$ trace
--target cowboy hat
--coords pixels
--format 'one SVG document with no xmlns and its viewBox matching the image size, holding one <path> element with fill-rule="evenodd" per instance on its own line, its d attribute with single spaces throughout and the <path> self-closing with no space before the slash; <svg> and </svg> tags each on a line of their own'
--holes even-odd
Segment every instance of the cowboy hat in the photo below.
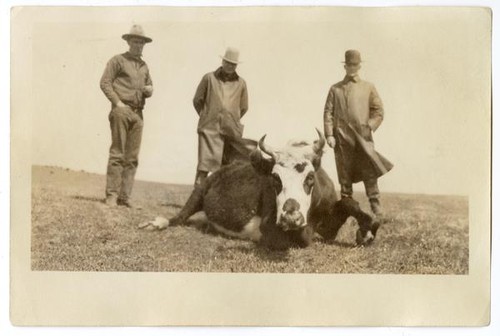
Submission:
<svg viewBox="0 0 500 336">
<path fill-rule="evenodd" d="M 133 25 L 131 28 L 129 33 L 127 34 L 122 35 L 122 38 L 127 41 L 131 38 L 134 37 L 140 38 L 144 40 L 147 44 L 148 43 L 152 42 L 152 39 L 146 36 L 145 35 L 142 26 L 138 25 Z"/>
</svg>

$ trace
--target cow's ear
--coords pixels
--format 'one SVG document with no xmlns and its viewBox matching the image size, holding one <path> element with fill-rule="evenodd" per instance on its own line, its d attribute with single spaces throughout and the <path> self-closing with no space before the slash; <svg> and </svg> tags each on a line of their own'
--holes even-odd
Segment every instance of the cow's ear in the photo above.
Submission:
<svg viewBox="0 0 500 336">
<path fill-rule="evenodd" d="M 310 195 L 314 185 L 315 181 L 315 173 L 311 172 L 309 172 L 305 179 L 303 183 L 303 187 L 306 194 L 309 195 Z"/>
<path fill-rule="evenodd" d="M 273 166 L 274 166 L 274 161 L 271 159 L 265 159 L 259 149 L 256 149 L 251 153 L 250 158 L 252 165 L 259 173 L 266 174 L 271 174 Z"/>
<path fill-rule="evenodd" d="M 312 159 L 312 164 L 316 172 L 321 166 L 321 160 L 322 156 L 320 155 L 315 155 Z"/>
</svg>

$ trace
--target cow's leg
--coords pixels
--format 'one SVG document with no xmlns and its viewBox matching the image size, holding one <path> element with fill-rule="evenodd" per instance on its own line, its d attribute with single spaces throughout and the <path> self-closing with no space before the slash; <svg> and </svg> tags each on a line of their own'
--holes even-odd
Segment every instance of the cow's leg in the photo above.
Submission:
<svg viewBox="0 0 500 336">
<path fill-rule="evenodd" d="M 186 219 L 185 223 L 187 224 L 200 226 L 204 225 L 208 225 L 209 223 L 208 217 L 204 211 L 198 211 Z"/>
<path fill-rule="evenodd" d="M 292 242 L 296 245 L 302 248 L 304 248 L 308 246 L 312 243 L 314 235 L 314 229 L 310 226 L 309 225 L 299 230 L 291 231 L 290 234 Z"/>
<path fill-rule="evenodd" d="M 335 202 L 331 210 L 323 215 L 321 220 L 321 224 L 318 229 L 318 233 L 326 240 L 330 240 L 335 239 L 340 229 L 351 215 L 350 207 L 344 205 L 345 201 L 344 200 Z"/>
<path fill-rule="evenodd" d="M 366 245 L 371 243 L 375 238 L 377 231 L 379 227 L 379 223 L 376 218 L 374 218 L 368 214 L 361 210 L 358 202 L 351 198 L 343 198 L 335 205 L 338 205 L 343 215 L 352 216 L 357 220 L 359 228 L 356 235 L 356 243 L 359 245 Z"/>
<path fill-rule="evenodd" d="M 287 249 L 292 246 L 292 242 L 290 241 L 290 237 L 284 231 L 277 227 L 274 220 L 270 221 L 270 217 L 265 217 L 262 219 L 262 223 L 260 227 L 262 234 L 259 244 L 273 250 L 283 250 Z"/>
<path fill-rule="evenodd" d="M 189 217 L 198 212 L 201 211 L 203 206 L 204 188 L 198 187 L 194 189 L 186 203 L 179 213 L 175 216 L 170 219 L 168 223 L 172 226 L 179 225 L 186 223 Z"/>
<path fill-rule="evenodd" d="M 188 226 L 192 226 L 204 232 L 205 233 L 216 233 L 217 231 L 214 226 L 213 223 L 208 218 L 205 212 L 203 211 L 198 211 L 189 217 L 184 223 L 184 224 Z"/>
<path fill-rule="evenodd" d="M 292 245 L 288 236 L 281 230 L 278 229 L 274 230 L 270 230 L 266 232 L 263 232 L 261 239 L 259 241 L 260 244 L 270 249 L 275 250 L 285 250 L 291 247 Z"/>
</svg>

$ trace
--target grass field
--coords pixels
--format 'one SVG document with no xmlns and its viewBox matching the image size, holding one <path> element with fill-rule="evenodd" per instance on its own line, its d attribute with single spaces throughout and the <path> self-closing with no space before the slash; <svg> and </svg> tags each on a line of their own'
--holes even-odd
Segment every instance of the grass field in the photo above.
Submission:
<svg viewBox="0 0 500 336">
<path fill-rule="evenodd" d="M 206 233 L 195 227 L 172 227 L 162 231 L 147 231 L 136 229 L 139 223 L 161 216 L 169 218 L 178 212 L 189 195 L 192 187 L 183 185 L 171 185 L 139 181 L 135 184 L 133 196 L 135 203 L 142 205 L 142 210 L 130 209 L 122 207 L 108 208 L 103 202 L 105 176 L 53 167 L 32 166 L 32 223 L 31 250 L 33 270 L 65 271 L 233 272 L 326 273 L 438 274 L 467 274 L 469 256 L 468 239 L 468 201 L 466 197 L 401 194 L 383 194 L 383 203 L 386 214 L 374 244 L 368 247 L 354 247 L 356 224 L 354 220 L 348 220 L 339 233 L 335 241 L 326 242 L 318 237 L 312 245 L 305 249 L 291 249 L 285 252 L 270 251 L 253 243 Z M 362 194 L 356 194 L 355 198 L 359 200 L 363 209 L 368 210 L 367 202 Z"/>
</svg>

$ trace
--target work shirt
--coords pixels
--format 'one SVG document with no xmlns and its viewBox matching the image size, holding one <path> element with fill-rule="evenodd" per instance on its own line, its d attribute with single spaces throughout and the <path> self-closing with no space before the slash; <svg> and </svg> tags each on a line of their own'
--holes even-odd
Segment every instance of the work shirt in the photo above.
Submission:
<svg viewBox="0 0 500 336">
<path fill-rule="evenodd" d="M 243 126 L 240 122 L 241 117 L 248 111 L 248 95 L 246 83 L 243 79 L 235 74 L 231 75 L 223 75 L 221 67 L 217 71 L 205 74 L 199 84 L 193 99 L 193 104 L 196 110 L 199 115 L 198 132 L 209 131 L 233 137 L 242 138 Z"/>
<path fill-rule="evenodd" d="M 117 55 L 110 59 L 101 78 L 100 85 L 101 89 L 114 106 L 120 101 L 134 108 L 143 109 L 146 97 L 142 91 L 145 85 L 152 85 L 152 81 L 147 64 L 139 57 L 134 56 L 129 52 Z"/>
</svg>

